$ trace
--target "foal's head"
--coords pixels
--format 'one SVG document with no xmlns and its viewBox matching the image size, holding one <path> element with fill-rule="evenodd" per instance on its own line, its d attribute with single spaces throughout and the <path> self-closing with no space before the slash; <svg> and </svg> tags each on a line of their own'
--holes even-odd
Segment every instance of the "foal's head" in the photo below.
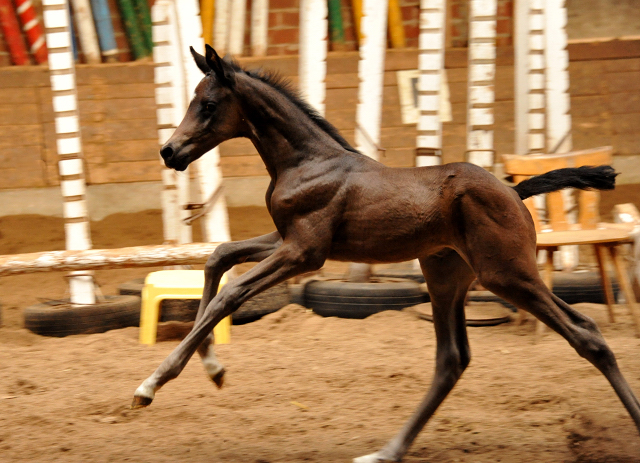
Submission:
<svg viewBox="0 0 640 463">
<path fill-rule="evenodd" d="M 161 149 L 160 153 L 167 167 L 180 171 L 185 170 L 189 164 L 224 141 L 241 135 L 244 128 L 242 113 L 234 88 L 236 83 L 236 73 L 233 65 L 220 58 L 213 48 L 206 44 L 206 56 L 199 55 L 192 47 L 191 52 L 198 67 L 205 75 L 196 88 L 194 96 L 182 121 L 174 133 Z"/>
</svg>

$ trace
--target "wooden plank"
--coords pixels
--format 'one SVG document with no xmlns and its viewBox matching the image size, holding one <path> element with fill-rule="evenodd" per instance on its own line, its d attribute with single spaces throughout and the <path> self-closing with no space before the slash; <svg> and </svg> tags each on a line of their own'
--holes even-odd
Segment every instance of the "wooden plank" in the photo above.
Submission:
<svg viewBox="0 0 640 463">
<path fill-rule="evenodd" d="M 610 93 L 627 93 L 631 91 L 640 91 L 640 71 L 627 71 L 629 72 L 606 73 L 604 76 L 607 88 Z"/>
<path fill-rule="evenodd" d="M 223 142 L 220 146 L 220 153 L 221 157 L 235 156 L 242 155 L 257 155 L 257 151 L 250 140 L 245 138 L 237 138 L 239 139 L 234 139 Z"/>
<path fill-rule="evenodd" d="M 20 125 L 31 125 L 35 122 L 38 122 L 39 106 L 35 104 L 17 104 L 13 105 L 9 104 L 0 104 L 0 125 L 4 126 L 5 125 L 11 126 Z"/>
<path fill-rule="evenodd" d="M 640 39 L 634 39 L 626 40 L 615 39 L 604 41 L 573 42 L 569 41 L 568 48 L 570 59 L 574 61 L 586 61 L 612 59 L 634 58 L 640 56 Z"/>
<path fill-rule="evenodd" d="M 638 131 L 640 127 L 640 111 L 635 113 L 621 114 L 612 114 L 611 118 L 613 134 L 630 133 L 634 133 Z"/>
<path fill-rule="evenodd" d="M 49 78 L 47 66 L 12 66 L 0 68 L 0 88 L 13 88 L 36 87 L 45 86 L 49 85 Z"/>
<path fill-rule="evenodd" d="M 124 120 L 151 119 L 150 123 L 157 124 L 155 98 L 125 98 L 121 99 L 97 100 L 79 100 L 79 110 L 81 122 L 98 122 L 106 120 Z"/>
<path fill-rule="evenodd" d="M 42 168 L 42 145 L 18 145 L 20 146 L 6 147 L 0 150 L 0 169 L 25 169 L 38 170 Z"/>
<path fill-rule="evenodd" d="M 632 93 L 630 92 L 620 93 L 616 93 L 609 96 L 608 107 L 607 109 L 614 113 L 635 113 L 640 112 L 640 91 Z M 603 96 L 601 97 L 604 99 L 607 97 Z"/>
<path fill-rule="evenodd" d="M 631 58 L 627 59 L 612 59 L 606 60 L 602 62 L 605 72 L 619 72 L 636 71 L 640 71 L 640 58 Z"/>
<path fill-rule="evenodd" d="M 148 83 L 130 83 L 114 85 L 106 85 L 102 84 L 88 85 L 79 82 L 78 89 L 78 100 L 100 100 L 111 99 L 134 98 L 155 98 L 155 85 L 151 79 Z"/>
<path fill-rule="evenodd" d="M 43 133 L 42 126 L 38 124 L 34 124 L 30 125 L 11 125 L 3 126 L 0 132 L 0 150 L 10 148 L 28 145 L 41 145 L 43 142 Z"/>
<path fill-rule="evenodd" d="M 34 104 L 38 103 L 36 87 L 23 87 L 21 88 L 0 88 L 0 101 L 3 105 L 20 104 Z"/>
<path fill-rule="evenodd" d="M 613 135 L 611 139 L 612 141 L 612 145 L 616 147 L 616 154 L 625 155 L 635 155 L 640 154 L 640 131 L 637 131 L 633 133 L 622 133 Z"/>
<path fill-rule="evenodd" d="M 0 184 L 2 189 L 29 188 L 47 186 L 42 169 L 42 165 L 29 168 L 14 168 L 0 169 Z"/>
<path fill-rule="evenodd" d="M 555 169 L 567 167 L 577 167 L 587 165 L 595 165 L 610 164 L 612 159 L 612 153 L 613 149 L 609 146 L 567 153 L 546 155 L 503 155 L 503 159 L 505 167 L 505 172 L 511 175 L 538 175 Z"/>
<path fill-rule="evenodd" d="M 132 161 L 128 162 L 94 163 L 87 163 L 86 170 L 87 182 L 93 184 L 152 181 L 157 181 L 161 180 L 161 168 L 160 163 L 156 160 L 151 161 Z"/>
<path fill-rule="evenodd" d="M 82 132 L 82 139 L 84 144 L 95 143 L 101 143 L 106 141 L 129 140 L 147 140 L 151 143 L 157 144 L 157 127 L 154 119 L 140 119 L 136 120 L 115 121 L 110 120 L 99 122 L 83 123 L 81 128 Z"/>
<path fill-rule="evenodd" d="M 88 163 L 106 163 L 130 161 L 156 161 L 159 167 L 161 166 L 158 143 L 153 143 L 149 140 L 136 140 L 116 141 L 110 140 L 103 143 L 85 143 L 83 147 L 83 154 Z"/>
<path fill-rule="evenodd" d="M 224 177 L 248 177 L 269 175 L 259 155 L 236 156 L 223 158 L 221 160 L 220 166 Z"/>
</svg>

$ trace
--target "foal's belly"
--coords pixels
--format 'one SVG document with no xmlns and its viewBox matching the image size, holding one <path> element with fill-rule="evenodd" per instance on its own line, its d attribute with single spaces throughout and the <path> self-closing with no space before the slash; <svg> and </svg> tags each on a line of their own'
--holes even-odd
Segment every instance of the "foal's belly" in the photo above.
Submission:
<svg viewBox="0 0 640 463">
<path fill-rule="evenodd" d="M 408 194 L 397 194 L 390 198 L 372 198 L 368 201 L 361 201 L 349 208 L 344 215 L 344 219 L 335 233 L 329 258 L 335 260 L 375 263 L 396 262 L 404 261 L 428 255 L 451 244 L 451 237 L 443 209 L 442 198 L 425 195 L 418 197 Z"/>
</svg>

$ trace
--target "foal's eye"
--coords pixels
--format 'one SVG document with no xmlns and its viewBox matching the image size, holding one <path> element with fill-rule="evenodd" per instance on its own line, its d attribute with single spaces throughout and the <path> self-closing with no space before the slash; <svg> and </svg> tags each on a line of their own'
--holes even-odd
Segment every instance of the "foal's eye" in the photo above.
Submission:
<svg viewBox="0 0 640 463">
<path fill-rule="evenodd" d="M 214 103 L 206 103 L 204 108 L 207 113 L 211 113 L 215 110 L 216 106 Z"/>
</svg>

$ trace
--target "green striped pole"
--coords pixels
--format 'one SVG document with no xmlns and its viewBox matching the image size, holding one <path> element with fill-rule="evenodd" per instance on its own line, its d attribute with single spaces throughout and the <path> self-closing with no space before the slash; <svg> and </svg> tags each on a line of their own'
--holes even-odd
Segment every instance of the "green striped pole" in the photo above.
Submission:
<svg viewBox="0 0 640 463">
<path fill-rule="evenodd" d="M 344 36 L 344 30 L 341 9 L 341 0 L 328 0 L 328 12 L 330 36 L 330 43 L 338 48 L 342 47 L 345 41 Z"/>
<path fill-rule="evenodd" d="M 138 25 L 141 31 L 147 48 L 150 52 L 153 50 L 152 33 L 152 23 L 151 19 L 149 6 L 147 0 L 133 0 L 134 8 L 136 14 Z"/>
<path fill-rule="evenodd" d="M 132 0 L 118 0 L 121 14 L 125 27 L 131 48 L 135 59 L 138 59 L 147 56 L 151 53 L 151 50 L 147 48 L 143 35 L 139 27 L 134 6 Z"/>
</svg>

